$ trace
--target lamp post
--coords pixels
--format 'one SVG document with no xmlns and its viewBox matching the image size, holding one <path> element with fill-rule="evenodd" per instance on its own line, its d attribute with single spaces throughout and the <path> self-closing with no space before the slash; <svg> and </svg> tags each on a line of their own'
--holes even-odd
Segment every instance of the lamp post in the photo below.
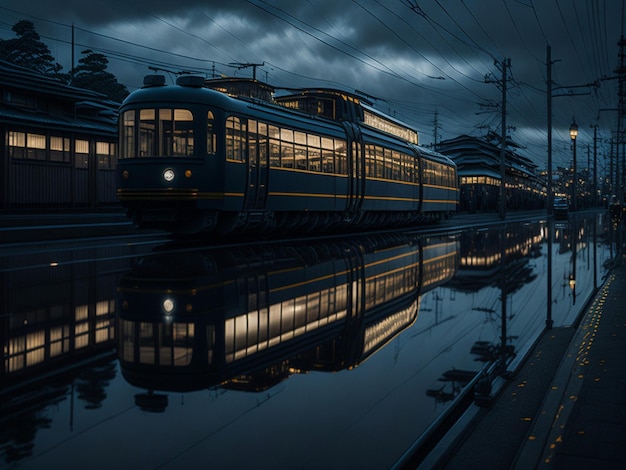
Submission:
<svg viewBox="0 0 626 470">
<path fill-rule="evenodd" d="M 577 210 L 576 194 L 577 167 L 576 159 L 576 140 L 578 133 L 578 126 L 573 118 L 572 124 L 570 126 L 570 137 L 572 141 L 573 149 L 573 166 L 572 189 L 572 210 L 575 211 Z"/>
</svg>

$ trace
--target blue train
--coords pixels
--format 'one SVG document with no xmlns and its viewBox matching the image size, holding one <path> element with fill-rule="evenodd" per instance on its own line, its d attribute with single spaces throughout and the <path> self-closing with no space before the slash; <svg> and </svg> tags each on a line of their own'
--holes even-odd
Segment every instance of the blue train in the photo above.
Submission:
<svg viewBox="0 0 626 470">
<path fill-rule="evenodd" d="M 377 111 L 366 97 L 331 89 L 302 89 L 276 98 L 274 89 L 265 83 L 247 79 L 226 79 L 206 80 L 202 77 L 181 76 L 175 85 L 165 85 L 165 76 L 151 75 L 145 78 L 143 88 L 131 93 L 120 108 L 120 149 L 117 169 L 118 199 L 138 227 L 163 229 L 175 233 L 218 232 L 224 234 L 250 232 L 298 233 L 304 231 L 358 230 L 424 223 L 453 214 L 457 209 L 459 189 L 455 164 L 445 156 L 419 146 L 417 132 L 399 121 Z"/>
</svg>

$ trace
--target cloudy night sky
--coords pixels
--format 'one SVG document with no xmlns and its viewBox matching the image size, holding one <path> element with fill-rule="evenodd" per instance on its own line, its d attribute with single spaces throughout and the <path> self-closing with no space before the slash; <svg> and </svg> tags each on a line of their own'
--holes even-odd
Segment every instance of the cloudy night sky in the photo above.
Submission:
<svg viewBox="0 0 626 470">
<path fill-rule="evenodd" d="M 438 141 L 464 134 L 482 136 L 490 130 L 500 134 L 501 118 L 500 110 L 501 92 L 494 80 L 502 80 L 501 63 L 510 58 L 507 106 L 508 135 L 525 148 L 518 151 L 544 169 L 547 161 L 547 45 L 551 45 L 553 87 L 553 164 L 568 166 L 572 155 L 568 129 L 573 117 L 579 125 L 579 166 L 586 167 L 587 145 L 593 150 L 594 125 L 598 132 L 598 152 L 601 168 L 610 150 L 611 131 L 617 128 L 617 80 L 613 79 L 620 60 L 618 42 L 623 31 L 624 3 L 618 0 L 234 0 L 61 0 L 3 0 L 1 4 L 0 39 L 16 37 L 11 28 L 20 19 L 30 20 L 65 72 L 71 69 L 72 23 L 74 27 L 75 62 L 86 48 L 107 55 L 110 71 L 131 91 L 140 87 L 151 67 L 167 70 L 172 81 L 176 72 L 190 71 L 210 77 L 214 74 L 252 77 L 252 68 L 238 68 L 230 64 L 245 63 L 265 64 L 257 69 L 257 77 L 277 87 L 327 86 L 364 92 L 377 98 L 376 107 L 416 127 L 420 135 L 420 143 L 427 145 L 434 141 L 435 115 L 438 121 Z M 597 82 L 599 87 L 582 87 Z"/>
</svg>

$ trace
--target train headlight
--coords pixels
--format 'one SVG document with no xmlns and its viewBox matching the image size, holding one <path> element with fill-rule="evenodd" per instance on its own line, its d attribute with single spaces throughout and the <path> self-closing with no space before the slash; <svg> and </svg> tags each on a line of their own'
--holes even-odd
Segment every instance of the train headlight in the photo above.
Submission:
<svg viewBox="0 0 626 470">
<path fill-rule="evenodd" d="M 167 298 L 163 300 L 162 307 L 165 314 L 170 315 L 174 311 L 175 305 L 174 301 L 170 298 Z"/>
<path fill-rule="evenodd" d="M 169 168 L 168 168 L 163 171 L 163 177 L 166 182 L 170 182 L 174 180 L 175 176 L 175 173 L 173 169 Z"/>
<path fill-rule="evenodd" d="M 129 172 L 127 170 L 123 170 L 125 171 L 122 171 L 122 175 L 123 179 L 128 179 L 129 177 Z"/>
</svg>

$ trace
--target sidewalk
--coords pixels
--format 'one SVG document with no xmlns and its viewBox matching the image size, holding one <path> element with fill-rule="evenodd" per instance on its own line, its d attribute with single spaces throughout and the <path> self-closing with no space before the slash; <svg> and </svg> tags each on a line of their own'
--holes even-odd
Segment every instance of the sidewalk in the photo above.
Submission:
<svg viewBox="0 0 626 470">
<path fill-rule="evenodd" d="M 590 306 L 565 356 L 514 464 L 514 468 L 583 468 L 626 469 L 626 267 L 623 262 L 613 272 Z"/>
<path fill-rule="evenodd" d="M 578 326 L 551 329 L 545 332 L 522 367 L 501 389 L 492 406 L 481 409 L 474 405 L 474 415 L 465 421 L 465 430 L 434 451 L 419 468 L 463 469 L 517 469 L 521 470 L 541 468 L 570 469 L 585 468 L 626 469 L 626 263 L 623 258 L 589 305 Z"/>
<path fill-rule="evenodd" d="M 60 240 L 78 238 L 112 236 L 141 233 L 145 235 L 148 231 L 138 232 L 122 210 L 110 210 L 97 212 L 78 212 L 64 213 L 60 212 L 38 213 L 22 213 L 0 214 L 0 243 L 15 243 Z"/>
</svg>

